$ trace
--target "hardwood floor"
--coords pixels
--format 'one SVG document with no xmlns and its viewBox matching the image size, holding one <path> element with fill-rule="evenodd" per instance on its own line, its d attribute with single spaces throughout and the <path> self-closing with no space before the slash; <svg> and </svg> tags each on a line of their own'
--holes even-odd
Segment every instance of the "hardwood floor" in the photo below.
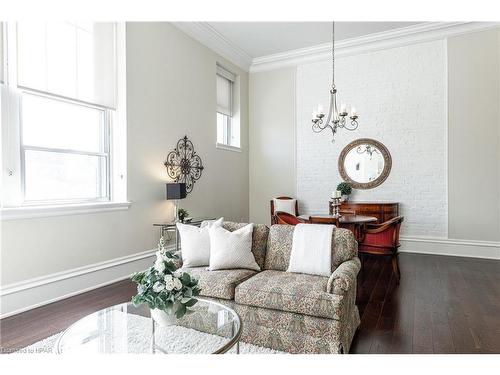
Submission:
<svg viewBox="0 0 500 375">
<path fill-rule="evenodd" d="M 367 256 L 363 258 L 363 267 L 358 279 L 357 302 L 361 317 L 361 325 L 352 344 L 351 353 L 500 353 L 500 261 L 481 259 L 426 255 L 402 253 L 400 256 L 401 282 L 397 285 L 388 260 Z"/>
<path fill-rule="evenodd" d="M 359 275 L 357 302 L 361 317 L 361 325 L 352 344 L 351 353 L 500 353 L 500 261 L 402 253 L 400 257 L 401 280 L 398 286 L 392 271 L 389 259 L 367 256 L 363 260 L 363 268 Z M 136 290 L 130 281 L 124 281 L 0 320 L 0 346 L 3 352 L 14 351 L 63 330 L 74 322 L 90 313 L 111 305 L 129 300 Z"/>
</svg>

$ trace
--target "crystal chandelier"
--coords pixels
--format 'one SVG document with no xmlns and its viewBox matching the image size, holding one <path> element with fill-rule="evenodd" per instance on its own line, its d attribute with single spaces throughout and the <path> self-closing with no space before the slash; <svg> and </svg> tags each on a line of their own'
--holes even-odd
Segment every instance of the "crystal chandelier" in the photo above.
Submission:
<svg viewBox="0 0 500 375">
<path fill-rule="evenodd" d="M 322 105 L 318 105 L 317 110 L 314 110 L 312 116 L 312 130 L 317 133 L 321 132 L 327 128 L 329 128 L 332 132 L 332 142 L 334 142 L 338 128 L 344 128 L 351 131 L 356 130 L 358 126 L 358 121 L 357 123 L 358 116 L 354 107 L 351 107 L 350 115 L 347 109 L 347 107 L 343 102 L 340 107 L 337 106 L 337 91 L 335 83 L 335 23 L 332 21 L 332 82 L 330 92 L 330 105 L 325 122 L 325 113 Z M 349 116 L 350 121 L 346 120 Z"/>
</svg>

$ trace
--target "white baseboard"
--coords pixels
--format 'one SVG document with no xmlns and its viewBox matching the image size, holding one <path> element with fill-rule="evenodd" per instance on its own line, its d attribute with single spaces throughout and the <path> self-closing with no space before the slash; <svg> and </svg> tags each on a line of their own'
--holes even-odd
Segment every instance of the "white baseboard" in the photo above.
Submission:
<svg viewBox="0 0 500 375">
<path fill-rule="evenodd" d="M 500 260 L 500 242 L 462 240 L 418 237 L 401 237 L 400 241 L 401 245 L 400 252 L 418 253 L 425 254 L 442 255 L 481 258 Z"/>
<path fill-rule="evenodd" d="M 143 270 L 150 266 L 154 260 L 155 249 L 146 251 L 82 267 L 2 286 L 0 290 L 0 319 L 13 315 L 88 291 L 128 278 L 135 272 Z"/>
</svg>

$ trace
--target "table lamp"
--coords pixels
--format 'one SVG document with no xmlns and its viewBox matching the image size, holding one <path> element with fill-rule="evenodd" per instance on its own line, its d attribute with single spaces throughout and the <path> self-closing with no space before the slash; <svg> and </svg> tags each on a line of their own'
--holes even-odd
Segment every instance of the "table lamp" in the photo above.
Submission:
<svg viewBox="0 0 500 375">
<path fill-rule="evenodd" d="M 185 183 L 181 183 L 175 182 L 177 183 L 167 183 L 166 186 L 166 199 L 169 200 L 174 200 L 175 202 L 175 206 L 174 221 L 178 223 L 178 203 L 179 199 L 183 199 L 186 198 L 186 185 Z"/>
</svg>

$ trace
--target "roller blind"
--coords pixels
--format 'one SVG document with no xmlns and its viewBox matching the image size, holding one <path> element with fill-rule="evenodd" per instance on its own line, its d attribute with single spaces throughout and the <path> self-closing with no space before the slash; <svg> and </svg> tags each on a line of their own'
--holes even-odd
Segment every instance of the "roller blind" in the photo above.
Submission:
<svg viewBox="0 0 500 375">
<path fill-rule="evenodd" d="M 17 27 L 17 76 L 18 86 L 40 91 L 115 109 L 116 105 L 116 62 L 115 23 L 67 22 L 18 22 Z"/>
<path fill-rule="evenodd" d="M 4 81 L 4 62 L 3 43 L 3 23 L 0 22 L 0 83 L 3 83 Z"/>
<path fill-rule="evenodd" d="M 232 116 L 232 98 L 233 84 L 236 76 L 232 73 L 217 65 L 217 83 L 217 112 L 228 116 Z"/>
</svg>

